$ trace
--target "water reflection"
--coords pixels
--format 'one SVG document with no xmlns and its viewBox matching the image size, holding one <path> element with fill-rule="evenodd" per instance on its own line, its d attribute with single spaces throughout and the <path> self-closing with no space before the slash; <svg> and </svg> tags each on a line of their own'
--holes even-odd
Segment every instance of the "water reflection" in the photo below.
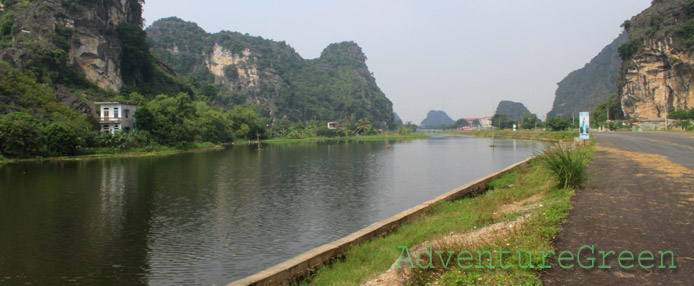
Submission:
<svg viewBox="0 0 694 286">
<path fill-rule="evenodd" d="M 69 162 L 13 164 L 0 167 L 0 265 L 0 284 L 102 284 L 106 285 L 171 284 L 222 284 L 244 277 L 315 247 L 342 237 L 363 227 L 526 158 L 542 147 L 539 142 L 496 140 L 497 148 L 489 148 L 489 139 L 461 137 L 395 142 L 387 149 L 384 142 L 332 143 L 310 143 L 266 146 L 263 150 L 236 147 L 225 151 L 180 154 L 175 156 Z"/>
</svg>

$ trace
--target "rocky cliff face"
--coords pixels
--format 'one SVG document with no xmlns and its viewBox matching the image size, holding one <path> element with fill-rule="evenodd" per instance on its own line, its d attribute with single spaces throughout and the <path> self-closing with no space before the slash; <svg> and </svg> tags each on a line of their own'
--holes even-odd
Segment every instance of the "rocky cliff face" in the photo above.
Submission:
<svg viewBox="0 0 694 286">
<path fill-rule="evenodd" d="M 582 68 L 572 72 L 563 79 L 558 85 L 556 92 L 552 110 L 547 114 L 547 118 L 558 117 L 569 117 L 582 111 L 589 111 L 597 107 L 600 102 L 606 100 L 610 94 L 615 93 L 617 89 L 615 84 L 620 68 L 622 62 L 618 54 L 618 47 L 628 41 L 628 34 L 624 32 L 608 45 L 596 56 Z"/>
<path fill-rule="evenodd" d="M 65 60 L 68 66 L 77 67 L 83 71 L 87 79 L 96 83 L 100 88 L 118 90 L 122 87 L 122 83 L 119 62 L 119 43 L 114 31 L 116 26 L 121 23 L 141 25 L 141 6 L 138 0 L 87 1 L 51 0 L 43 1 L 8 1 L 4 7 L 5 13 L 12 13 L 14 33 L 11 46 L 0 51 L 0 58 L 18 67 L 25 67 L 40 51 L 49 51 L 55 54 L 62 50 L 66 53 Z"/>
<path fill-rule="evenodd" d="M 620 54 L 625 60 L 618 80 L 619 94 L 625 117 L 636 119 L 650 119 L 667 117 L 668 113 L 674 110 L 688 109 L 694 107 L 694 57 L 692 50 L 691 34 L 694 30 L 693 15 L 688 15 L 683 0 L 660 0 L 653 2 L 651 7 L 626 22 L 629 33 L 629 42 L 620 49 Z"/>
</svg>

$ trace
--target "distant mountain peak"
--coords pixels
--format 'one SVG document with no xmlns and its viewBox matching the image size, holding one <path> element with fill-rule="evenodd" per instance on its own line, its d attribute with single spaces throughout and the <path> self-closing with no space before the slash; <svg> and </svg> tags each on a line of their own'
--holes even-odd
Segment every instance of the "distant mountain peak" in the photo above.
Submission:
<svg viewBox="0 0 694 286">
<path fill-rule="evenodd" d="M 521 122 L 525 113 L 532 114 L 523 103 L 510 101 L 506 100 L 502 100 L 497 107 L 496 114 L 501 114 L 506 115 L 509 119 L 514 121 Z"/>
<path fill-rule="evenodd" d="M 428 113 L 426 118 L 421 122 L 420 127 L 428 129 L 441 129 L 447 126 L 456 123 L 451 117 L 447 115 L 447 113 L 441 110 L 430 110 Z"/>
</svg>

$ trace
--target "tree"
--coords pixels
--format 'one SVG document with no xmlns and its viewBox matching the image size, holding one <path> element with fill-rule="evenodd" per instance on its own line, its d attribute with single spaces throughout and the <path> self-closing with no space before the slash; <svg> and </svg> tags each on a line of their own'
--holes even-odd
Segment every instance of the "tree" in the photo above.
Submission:
<svg viewBox="0 0 694 286">
<path fill-rule="evenodd" d="M 462 118 L 460 119 L 458 119 L 455 124 L 458 127 L 463 127 L 470 126 L 470 123 L 466 120 Z"/>
<path fill-rule="evenodd" d="M 626 31 L 628 32 L 630 30 L 631 26 L 631 21 L 628 19 L 624 21 L 620 26 L 621 27 Z"/>
<path fill-rule="evenodd" d="M 496 114 L 491 118 L 493 127 L 502 129 L 506 129 L 513 128 L 513 125 L 518 123 L 517 122 L 509 119 L 506 115 L 502 114 Z"/>
<path fill-rule="evenodd" d="M 239 78 L 239 75 L 238 70 L 235 64 L 231 64 L 224 67 L 223 70 L 225 77 L 230 80 L 235 80 Z"/>
<path fill-rule="evenodd" d="M 52 123 L 46 127 L 45 131 L 46 139 L 46 147 L 51 154 L 58 155 L 73 155 L 76 153 L 79 142 L 78 136 L 67 124 L 58 122 L 59 123 Z"/>
<path fill-rule="evenodd" d="M 247 139 L 266 138 L 266 128 L 265 121 L 257 115 L 256 111 L 238 106 L 234 106 L 234 108 L 228 111 L 225 115 L 226 119 L 230 121 L 234 135 L 233 137 Z"/>
<path fill-rule="evenodd" d="M 44 135 L 42 131 L 42 124 L 37 118 L 29 114 L 22 112 L 13 112 L 0 118 L 0 152 L 7 157 L 26 157 L 40 155 L 44 140 Z"/>
<path fill-rule="evenodd" d="M 222 114 L 215 110 L 211 109 L 202 113 L 198 121 L 199 139 L 205 142 L 222 143 L 228 142 L 234 137 L 231 133 L 231 124 L 224 118 Z"/>
<path fill-rule="evenodd" d="M 121 43 L 121 65 L 122 77 L 125 82 L 129 84 L 134 84 L 148 80 L 151 76 L 154 68 L 151 55 L 149 50 L 149 46 L 146 41 L 146 33 L 138 26 L 122 23 L 116 27 L 117 36 Z"/>
<path fill-rule="evenodd" d="M 547 120 L 544 125 L 554 131 L 559 131 L 566 130 L 570 125 L 570 123 L 568 119 L 559 117 L 556 117 L 548 119 Z"/>
<path fill-rule="evenodd" d="M 136 128 L 143 130 L 150 131 L 150 132 L 154 130 L 156 125 L 153 113 L 150 110 L 146 105 L 142 105 L 135 112 L 134 116 L 137 124 Z"/>
<path fill-rule="evenodd" d="M 667 117 L 668 119 L 672 119 L 683 120 L 688 119 L 689 115 L 687 111 L 683 110 L 676 110 L 669 112 L 669 113 Z"/>
<path fill-rule="evenodd" d="M 616 93 L 612 93 L 605 101 L 600 102 L 596 108 L 591 111 L 591 123 L 605 122 L 607 120 L 612 120 L 623 119 L 623 114 L 620 101 L 619 100 Z M 609 113 L 609 118 L 607 117 Z"/>
<path fill-rule="evenodd" d="M 536 114 L 532 114 L 524 113 L 523 120 L 521 124 L 521 128 L 526 129 L 532 129 L 539 125 L 541 126 L 541 121 L 538 119 Z"/>
<path fill-rule="evenodd" d="M 358 121 L 357 126 L 355 130 L 355 135 L 364 135 L 373 134 L 377 133 L 373 129 L 372 125 L 368 119 L 367 118 L 363 118 Z"/>
</svg>

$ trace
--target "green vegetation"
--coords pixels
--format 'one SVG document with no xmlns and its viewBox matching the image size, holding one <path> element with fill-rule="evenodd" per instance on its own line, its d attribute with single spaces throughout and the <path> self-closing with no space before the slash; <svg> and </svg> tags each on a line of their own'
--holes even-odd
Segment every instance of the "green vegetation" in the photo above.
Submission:
<svg viewBox="0 0 694 286">
<path fill-rule="evenodd" d="M 226 78 L 227 78 L 230 80 L 237 80 L 239 77 L 238 69 L 235 64 L 231 64 L 224 67 L 223 71 Z"/>
<path fill-rule="evenodd" d="M 536 114 L 531 114 L 525 113 L 523 116 L 522 122 L 520 126 L 520 128 L 525 129 L 532 129 L 543 126 L 542 120 L 538 119 Z"/>
<path fill-rule="evenodd" d="M 517 125 L 517 121 L 509 119 L 507 115 L 497 113 L 492 117 L 491 122 L 492 120 L 492 125 L 494 128 L 505 129 L 509 129 L 513 128 L 513 125 Z"/>
<path fill-rule="evenodd" d="M 685 130 L 690 130 L 688 131 L 694 130 L 694 125 L 692 125 L 691 120 L 694 120 L 694 108 L 691 108 L 689 111 L 685 110 L 675 110 L 670 112 L 667 117 L 669 119 L 673 119 L 678 120 L 680 121 L 676 123 L 676 126 L 680 127 Z"/>
<path fill-rule="evenodd" d="M 494 251 L 501 248 L 512 251 L 519 250 L 535 252 L 553 250 L 553 241 L 560 229 L 560 225 L 567 215 L 573 190 L 566 188 L 558 188 L 553 183 L 555 176 L 543 166 L 540 159 L 534 159 L 529 164 L 488 183 L 489 190 L 482 196 L 449 202 L 440 202 L 433 205 L 426 213 L 407 222 L 385 237 L 372 239 L 347 251 L 344 259 L 320 268 L 316 273 L 298 285 L 358 285 L 386 271 L 401 254 L 400 246 L 411 248 L 424 242 L 434 240 L 455 233 L 467 233 L 495 223 L 512 221 L 522 215 L 528 215 L 519 228 L 512 232 L 500 235 L 484 242 L 446 245 L 444 250 L 451 250 L 457 253 L 462 250 L 475 251 Z M 534 285 L 540 283 L 538 276 L 540 268 L 524 269 L 515 265 L 516 261 L 510 262 L 514 267 L 507 269 L 480 269 L 474 268 L 463 270 L 456 266 L 445 268 L 434 258 L 435 268 L 423 270 L 418 268 L 406 281 L 406 285 L 466 285 L 471 284 L 494 285 Z M 528 198 L 538 194 L 539 200 L 532 203 L 533 207 L 524 210 L 520 209 L 506 215 L 499 216 L 494 214 L 504 205 Z M 571 152 L 581 153 L 580 157 L 591 158 L 592 147 L 577 150 Z M 533 264 L 542 265 L 542 257 L 533 256 Z"/>
<path fill-rule="evenodd" d="M 694 18 L 694 0 L 686 0 L 682 5 L 684 11 L 686 16 L 689 18 Z"/>
<path fill-rule="evenodd" d="M 679 24 L 675 30 L 675 34 L 685 39 L 684 42 L 685 47 L 690 49 L 694 48 L 694 0 L 687 0 L 682 4 L 682 8 L 684 12 L 686 19 Z"/>
<path fill-rule="evenodd" d="M 470 126 L 470 122 L 462 118 L 460 119 L 459 119 L 454 123 L 444 127 L 443 129 L 449 130 L 452 129 L 458 129 L 458 128 Z"/>
<path fill-rule="evenodd" d="M 13 156 L 26 155 L 32 156 L 40 154 L 43 143 L 44 137 L 41 131 L 42 130 L 41 123 L 34 116 L 21 112 L 14 112 L 0 118 L 0 150 L 3 155 L 11 157 Z"/>
<path fill-rule="evenodd" d="M 228 109 L 235 105 L 245 105 L 258 104 L 253 108 L 260 116 L 268 118 L 271 125 L 292 125 L 301 122 L 307 129 L 314 122 L 326 123 L 330 121 L 353 122 L 366 119 L 377 129 L 394 129 L 398 127 L 393 117 L 391 103 L 376 84 L 375 80 L 365 63 L 366 57 L 357 43 L 347 42 L 332 44 L 325 48 L 318 59 L 305 60 L 284 42 L 277 42 L 234 32 L 224 31 L 214 34 L 208 34 L 194 23 L 186 22 L 176 18 L 167 18 L 155 22 L 147 29 L 148 41 L 154 51 L 179 74 L 187 78 L 196 88 L 203 90 L 207 99 L 223 109 Z M 234 65 L 227 65 L 224 69 L 224 76 L 230 80 L 222 84 L 207 70 L 202 54 L 213 54 L 215 46 L 223 48 L 241 61 Z M 256 68 L 258 77 L 252 85 L 244 78 L 245 68 Z"/>
<path fill-rule="evenodd" d="M 117 25 L 116 32 L 121 44 L 121 68 L 122 80 L 129 85 L 136 85 L 141 83 L 150 81 L 152 79 L 154 66 L 152 57 L 149 51 L 149 47 L 146 41 L 146 33 L 140 27 L 125 23 Z"/>
<path fill-rule="evenodd" d="M 554 147 L 547 147 L 544 151 L 540 158 L 542 165 L 553 174 L 559 185 L 564 188 L 578 188 L 581 184 L 587 180 L 587 167 L 590 160 L 586 152 L 572 151 L 559 145 Z"/>
<path fill-rule="evenodd" d="M 517 129 L 533 129 L 537 127 L 542 127 L 543 125 L 542 121 L 538 119 L 536 114 L 524 113 L 521 118 L 522 122 L 520 125 L 517 121 L 509 119 L 507 115 L 496 113 L 492 118 L 492 124 L 494 128 L 508 129 L 512 129 L 515 124 Z"/>
<path fill-rule="evenodd" d="M 601 102 L 597 107 L 590 112 L 591 116 L 591 124 L 594 125 L 607 120 L 619 120 L 623 119 L 623 113 L 620 102 L 618 98 L 616 93 L 612 93 L 606 100 Z"/>
<path fill-rule="evenodd" d="M 637 53 L 642 51 L 644 48 L 643 39 L 639 38 L 635 39 L 633 39 L 620 46 L 619 45 L 618 51 L 620 58 L 624 61 L 631 59 L 631 57 Z"/>
<path fill-rule="evenodd" d="M 567 130 L 570 126 L 571 124 L 569 120 L 570 119 L 558 117 L 548 119 L 545 123 L 545 127 L 553 131 L 560 131 Z"/>
</svg>

